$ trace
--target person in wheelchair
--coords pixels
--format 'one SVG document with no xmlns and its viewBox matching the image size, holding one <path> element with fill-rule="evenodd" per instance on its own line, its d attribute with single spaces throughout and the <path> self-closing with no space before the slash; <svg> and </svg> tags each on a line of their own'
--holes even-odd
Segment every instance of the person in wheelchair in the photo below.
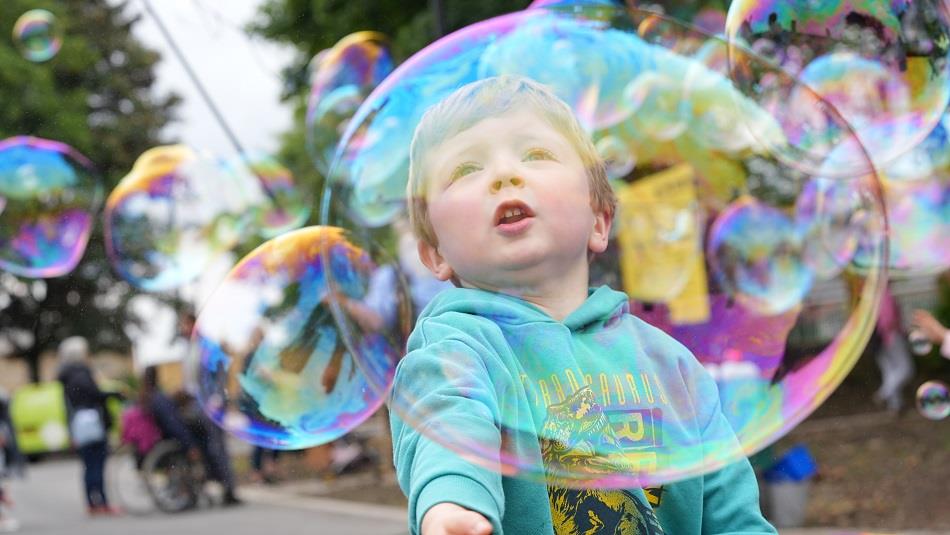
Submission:
<svg viewBox="0 0 950 535">
<path fill-rule="evenodd" d="M 158 385 L 157 371 L 156 367 L 148 367 L 144 374 L 140 399 L 141 406 L 152 416 L 163 437 L 178 441 L 186 452 L 189 459 L 193 461 L 202 460 L 209 479 L 217 481 L 225 488 L 224 505 L 230 506 L 244 503 L 236 496 L 234 478 L 225 444 L 223 432 L 200 410 L 195 399 L 187 394 L 176 395 L 175 401 L 165 394 Z"/>
</svg>

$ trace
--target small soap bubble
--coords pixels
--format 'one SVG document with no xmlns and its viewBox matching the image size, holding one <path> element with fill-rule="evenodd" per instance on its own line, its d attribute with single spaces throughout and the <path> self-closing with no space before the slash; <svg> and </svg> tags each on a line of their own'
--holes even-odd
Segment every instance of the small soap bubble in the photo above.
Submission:
<svg viewBox="0 0 950 535">
<path fill-rule="evenodd" d="M 256 181 L 249 185 L 258 195 L 248 195 L 248 189 L 215 158 L 182 145 L 152 148 L 141 155 L 129 174 L 125 176 L 109 195 L 104 215 L 106 247 L 109 258 L 117 272 L 127 281 L 144 290 L 155 291 L 174 289 L 196 278 L 211 261 L 230 249 L 247 234 L 254 211 L 250 208 L 262 199 Z"/>
<path fill-rule="evenodd" d="M 362 31 L 347 35 L 331 48 L 320 52 L 312 61 L 312 81 L 305 122 L 307 126 L 307 145 L 316 167 L 323 175 L 327 175 L 337 146 L 351 118 L 367 96 L 395 68 L 386 37 L 378 32 Z"/>
<path fill-rule="evenodd" d="M 605 163 L 607 172 L 608 178 L 613 179 L 620 179 L 632 172 L 636 165 L 636 158 L 630 147 L 625 144 L 618 138 L 614 136 L 605 136 L 596 142 L 596 150 Z"/>
<path fill-rule="evenodd" d="M 821 279 L 830 279 L 841 273 L 855 255 L 867 215 L 860 193 L 853 182 L 816 178 L 808 182 L 797 199 L 795 221 L 803 235 L 803 261 Z"/>
<path fill-rule="evenodd" d="M 46 62 L 56 56 L 62 45 L 62 35 L 55 16 L 50 12 L 44 9 L 34 9 L 26 12 L 18 18 L 14 26 L 13 33 L 14 42 L 20 50 L 21 54 L 28 60 L 37 63 Z"/>
<path fill-rule="evenodd" d="M 713 271 L 722 286 L 736 299 L 752 310 L 764 314 L 778 314 L 799 306 L 813 283 L 813 274 L 803 262 L 803 244 L 801 235 L 793 222 L 781 211 L 746 196 L 738 200 L 720 214 L 711 228 L 707 254 Z"/>
<path fill-rule="evenodd" d="M 950 391 L 945 383 L 938 381 L 928 381 L 920 385 L 916 393 L 916 404 L 919 412 L 926 418 L 933 420 L 941 420 L 946 418 L 950 413 Z"/>
<path fill-rule="evenodd" d="M 916 355 L 921 356 L 930 354 L 933 348 L 933 345 L 930 339 L 924 332 L 915 329 L 910 331 L 908 335 L 908 340 L 912 352 Z"/>
<path fill-rule="evenodd" d="M 26 277 L 55 277 L 69 273 L 77 265 L 85 250 L 94 224 L 94 217 L 101 203 L 103 190 L 101 178 L 88 159 L 71 147 L 60 142 L 31 137 L 19 136 L 0 141 L 0 269 Z"/>
</svg>

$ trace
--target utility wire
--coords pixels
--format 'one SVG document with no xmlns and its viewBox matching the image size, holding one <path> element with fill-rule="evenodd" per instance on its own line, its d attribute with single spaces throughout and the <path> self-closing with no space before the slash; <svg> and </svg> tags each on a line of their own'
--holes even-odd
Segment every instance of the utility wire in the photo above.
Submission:
<svg viewBox="0 0 950 535">
<path fill-rule="evenodd" d="M 147 12 L 156 24 L 170 48 L 184 69 L 187 75 L 196 88 L 215 118 L 219 125 L 225 133 L 232 145 L 241 157 L 247 155 L 243 146 L 201 81 L 158 14 L 153 8 L 150 0 L 141 0 Z M 261 177 L 250 168 L 248 169 L 261 183 L 261 189 L 275 206 L 279 206 L 273 193 L 265 186 Z"/>
</svg>

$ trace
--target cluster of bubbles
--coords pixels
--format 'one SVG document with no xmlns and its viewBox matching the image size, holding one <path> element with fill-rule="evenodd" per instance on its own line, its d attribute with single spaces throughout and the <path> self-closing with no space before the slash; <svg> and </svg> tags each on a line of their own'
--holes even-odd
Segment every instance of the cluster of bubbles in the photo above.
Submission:
<svg viewBox="0 0 950 535">
<path fill-rule="evenodd" d="M 55 17 L 52 13 L 44 9 L 33 9 L 26 12 L 18 18 L 13 29 L 13 40 L 23 56 L 29 61 L 38 63 L 48 61 L 57 55 L 62 45 L 62 34 Z"/>
<path fill-rule="evenodd" d="M 94 225 L 94 217 L 102 201 L 103 187 L 101 179 L 88 159 L 71 147 L 59 142 L 33 137 L 19 136 L 0 141 L 0 269 L 25 277 L 55 277 L 69 273 L 78 263 L 84 252 Z"/>
<path fill-rule="evenodd" d="M 196 278 L 215 259 L 255 233 L 269 237 L 300 226 L 309 214 L 308 200 L 295 188 L 291 173 L 274 159 L 264 154 L 244 155 L 227 162 L 182 145 L 155 147 L 139 157 L 132 169 L 111 192 L 107 200 L 104 217 L 107 253 L 116 271 L 125 279 L 139 288 L 149 291 L 172 290 Z"/>
<path fill-rule="evenodd" d="M 546 85 L 571 108 L 605 160 L 619 198 L 615 241 L 621 245 L 618 270 L 638 315 L 671 334 L 693 352 L 716 379 L 724 410 L 741 443 L 710 441 L 701 451 L 685 437 L 667 435 L 663 446 L 683 454 L 661 459 L 618 459 L 610 441 L 584 443 L 589 455 L 601 462 L 541 468 L 531 450 L 519 447 L 521 435 L 554 441 L 561 429 L 533 427 L 516 400 L 499 400 L 500 444 L 481 441 L 458 423 L 446 422 L 426 410 L 428 393 L 408 387 L 393 390 L 390 409 L 429 438 L 470 459 L 511 475 L 545 482 L 555 478 L 571 486 L 631 486 L 680 478 L 709 470 L 772 443 L 815 409 L 850 371 L 872 331 L 879 293 L 883 290 L 886 228 L 880 177 L 856 131 L 822 99 L 804 100 L 794 109 L 825 121 L 802 136 L 778 104 L 776 86 L 789 94 L 815 95 L 803 82 L 751 50 L 657 12 L 594 1 L 546 1 L 521 11 L 480 22 L 440 39 L 399 66 L 369 96 L 352 117 L 337 148 L 324 195 L 323 224 L 362 229 L 349 237 L 356 246 L 372 252 L 371 241 L 405 213 L 410 140 L 423 112 L 464 84 L 499 75 L 529 77 Z M 690 396 L 710 393 L 664 392 L 632 362 L 624 368 L 631 380 L 599 378 L 595 370 L 583 370 L 578 382 L 544 380 L 552 407 L 571 411 L 583 391 L 584 373 L 595 392 L 610 391 L 565 426 L 603 425 L 590 419 L 631 409 L 605 406 L 620 395 L 642 402 L 637 429 L 607 419 L 616 433 L 630 432 L 641 438 L 633 446 L 649 448 L 649 415 L 654 408 L 663 411 L 664 420 L 690 417 L 676 409 Z M 819 285 L 834 284 L 843 272 L 860 272 L 865 278 L 851 309 L 824 347 L 808 352 L 787 349 L 809 295 Z M 467 388 L 456 366 L 445 365 L 443 384 Z M 705 12 L 698 22 L 711 29 L 725 28 L 725 16 Z M 774 85 L 750 84 L 737 74 L 765 77 Z M 525 368 L 544 366 L 526 355 Z M 922 98 L 911 102 L 920 106 L 934 101 Z M 947 73 L 938 61 L 937 79 Z"/>
<path fill-rule="evenodd" d="M 619 198 L 615 242 L 621 244 L 618 267 L 635 313 L 671 335 L 694 353 L 715 378 L 724 413 L 739 437 L 698 445 L 674 434 L 664 436 L 664 449 L 682 453 L 664 459 L 617 458 L 617 443 L 650 449 L 650 419 L 662 417 L 669 425 L 697 425 L 681 408 L 710 391 L 667 392 L 631 361 L 615 384 L 596 370 L 581 370 L 580 382 L 551 383 L 550 405 L 567 414 L 584 403 L 568 426 L 610 425 L 623 441 L 585 443 L 588 455 L 607 462 L 564 464 L 552 475 L 517 438 L 525 435 L 556 442 L 563 428 L 535 427 L 516 401 L 500 404 L 501 445 L 475 440 L 463 427 L 426 411 L 425 392 L 399 388 L 391 393 L 391 409 L 427 437 L 477 462 L 514 476 L 575 486 L 638 486 L 691 476 L 732 461 L 775 441 L 819 406 L 850 371 L 870 336 L 887 268 L 906 274 L 950 265 L 947 132 L 939 122 L 950 98 L 947 12 L 929 2 L 855 0 L 821 3 L 773 0 L 736 0 L 727 13 L 671 14 L 595 0 L 549 1 L 481 22 L 442 38 L 394 69 L 385 38 L 373 32 L 354 33 L 315 57 L 306 119 L 308 152 L 326 181 L 322 226 L 299 229 L 310 209 L 288 170 L 267 155 L 244 155 L 227 163 L 184 146 L 157 147 L 143 154 L 106 200 L 104 228 L 108 255 L 119 275 L 145 291 L 173 290 L 198 276 L 213 259 L 255 234 L 269 240 L 239 262 L 204 306 L 195 330 L 201 404 L 220 426 L 253 443 L 273 448 L 300 448 L 335 440 L 378 409 L 390 389 L 406 335 L 412 293 L 392 258 L 389 231 L 405 213 L 410 139 L 424 111 L 466 83 L 500 75 L 528 77 L 547 85 L 571 107 L 605 162 Z M 88 160 L 61 143 L 22 137 L 0 142 L 0 269 L 31 277 L 62 275 L 74 267 L 85 246 L 103 190 Z M 855 272 L 865 278 L 847 315 L 822 347 L 809 352 L 792 349 L 797 332 L 808 330 L 802 310 L 811 294 Z M 15 40 L 31 62 L 52 59 L 62 42 L 51 14 L 34 10 L 14 31 Z M 927 417 L 945 418 L 950 408 L 946 385 L 930 382 L 918 392 L 918 406 Z M 594 390 L 626 395 L 634 407 L 612 407 L 606 398 L 580 399 L 593 377 L 601 381 Z M 465 389 L 467 379 L 447 364 L 444 382 Z M 524 365 L 543 370 L 543 351 Z M 618 410 L 639 420 L 610 421 Z"/>
<path fill-rule="evenodd" d="M 788 143 L 775 148 L 775 153 L 795 167 L 817 171 L 829 153 L 853 135 L 871 157 L 870 161 L 854 151 L 836 170 L 840 176 L 851 176 L 872 170 L 869 164 L 886 165 L 921 142 L 940 120 L 950 98 L 950 78 L 948 74 L 949 43 L 947 11 L 942 2 L 847 0 L 840 2 L 808 2 L 764 0 L 740 0 L 730 5 L 725 31 L 733 52 L 731 70 L 738 87 L 746 93 L 756 92 L 779 120 Z M 748 50 L 791 75 L 787 78 L 776 77 L 760 68 L 761 63 L 748 62 Z"/>
</svg>

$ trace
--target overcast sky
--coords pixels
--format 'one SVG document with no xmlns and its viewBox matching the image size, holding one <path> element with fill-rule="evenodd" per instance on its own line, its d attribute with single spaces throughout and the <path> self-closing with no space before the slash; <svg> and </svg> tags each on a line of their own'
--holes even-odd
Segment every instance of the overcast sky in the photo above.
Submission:
<svg viewBox="0 0 950 535">
<path fill-rule="evenodd" d="M 292 109 L 278 101 L 281 89 L 280 71 L 292 58 L 293 50 L 257 38 L 251 39 L 241 30 L 265 0 L 152 0 L 152 5 L 159 15 L 244 147 L 249 150 L 274 151 L 278 146 L 279 134 L 291 127 Z M 144 10 L 142 0 L 134 0 L 128 4 L 131 11 L 143 12 L 143 18 L 133 31 L 150 48 L 160 51 L 163 57 L 157 68 L 158 82 L 154 90 L 162 93 L 172 90 L 184 99 L 178 111 L 179 119 L 167 129 L 168 136 L 194 147 L 209 150 L 222 158 L 235 154 L 233 147 L 163 37 L 154 21 Z M 176 320 L 173 310 L 151 299 L 140 299 L 133 308 L 149 320 L 144 331 L 136 334 L 135 360 L 138 367 L 181 358 L 188 346 L 174 337 Z M 210 282 L 192 284 L 182 292 L 185 297 L 201 304 L 208 293 L 226 273 L 234 259 L 228 257 L 204 274 Z"/>
<path fill-rule="evenodd" d="M 246 149 L 272 151 L 279 145 L 278 134 L 290 127 L 292 110 L 279 101 L 281 86 L 280 71 L 292 58 L 293 50 L 257 38 L 251 39 L 241 30 L 265 0 L 152 0 L 152 4 L 241 142 Z M 204 148 L 222 156 L 234 155 L 233 147 L 159 31 L 154 21 L 145 12 L 142 21 L 135 27 L 135 34 L 148 46 L 161 52 L 163 57 L 157 69 L 158 81 L 155 90 L 165 92 L 172 89 L 185 99 L 178 111 L 179 120 L 168 128 L 168 135 L 196 148 Z M 144 12 L 142 1 L 134 0 L 129 5 L 132 11 Z"/>
</svg>

